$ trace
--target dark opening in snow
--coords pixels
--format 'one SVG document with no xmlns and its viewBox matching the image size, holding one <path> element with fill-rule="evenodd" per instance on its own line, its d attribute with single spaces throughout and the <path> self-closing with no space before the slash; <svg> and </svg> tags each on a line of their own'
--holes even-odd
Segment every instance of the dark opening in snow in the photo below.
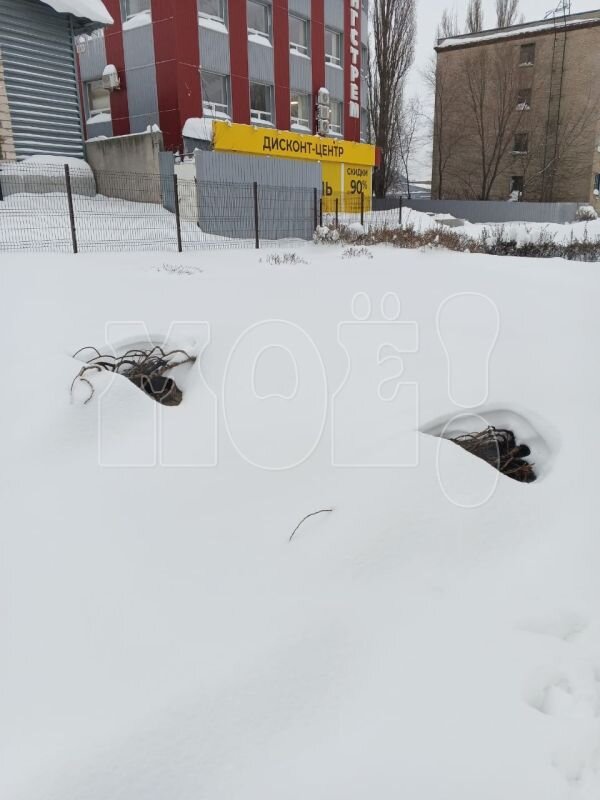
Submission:
<svg viewBox="0 0 600 800">
<path fill-rule="evenodd" d="M 108 371 L 122 375 L 159 403 L 169 406 L 180 405 L 183 395 L 173 378 L 165 377 L 165 373 L 181 365 L 195 361 L 195 356 L 191 356 L 184 350 L 175 350 L 167 352 L 158 345 L 148 349 L 132 349 L 119 356 L 101 353 L 95 347 L 86 347 L 74 354 L 76 356 L 87 350 L 95 353 L 86 363 L 75 378 L 71 387 L 71 392 L 78 381 L 86 384 L 89 389 L 89 397 L 85 400 L 85 404 L 93 397 L 94 388 L 90 379 L 94 372 Z"/>
<path fill-rule="evenodd" d="M 483 432 L 464 434 L 449 439 L 453 442 L 479 458 L 483 459 L 502 473 L 515 480 L 526 483 L 535 481 L 537 476 L 534 471 L 533 465 L 526 460 L 531 454 L 530 448 L 525 444 L 518 444 L 512 431 L 489 426 Z"/>
</svg>

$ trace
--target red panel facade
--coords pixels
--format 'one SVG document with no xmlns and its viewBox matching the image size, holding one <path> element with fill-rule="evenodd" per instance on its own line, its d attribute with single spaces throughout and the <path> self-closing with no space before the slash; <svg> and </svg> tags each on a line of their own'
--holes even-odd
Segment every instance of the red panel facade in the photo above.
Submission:
<svg viewBox="0 0 600 800">
<path fill-rule="evenodd" d="M 202 116 L 202 93 L 200 67 L 198 5 L 197 0 L 151 0 L 151 13 L 155 58 L 155 71 L 160 125 L 166 147 L 173 150 L 182 148 L 182 128 L 188 118 Z M 247 0 L 228 0 L 227 31 L 212 33 L 215 46 L 229 47 L 231 111 L 233 122 L 250 124 L 250 112 L 247 10 Z M 343 58 L 344 96 L 343 110 L 344 138 L 360 141 L 361 0 L 344 0 L 344 18 L 335 22 L 343 31 Z M 274 69 L 274 106 L 276 127 L 283 130 L 290 129 L 290 85 L 289 0 L 272 0 L 272 49 Z M 114 135 L 130 134 L 130 123 L 124 46 L 129 44 L 129 35 L 123 36 L 121 0 L 105 0 L 115 23 L 104 31 L 107 63 L 116 65 L 121 81 L 121 89 L 112 93 L 110 98 L 113 130 Z M 326 82 L 325 49 L 325 0 L 311 0 L 310 39 L 312 79 L 311 86 L 313 100 Z"/>
<path fill-rule="evenodd" d="M 290 129 L 290 68 L 289 21 L 288 0 L 273 0 L 273 28 L 274 50 L 275 116 L 276 126 L 281 129 Z"/>
<path fill-rule="evenodd" d="M 312 92 L 315 103 L 320 88 L 325 87 L 325 35 L 324 12 L 324 0 L 311 0 L 311 47 L 312 69 Z"/>
<path fill-rule="evenodd" d="M 246 4 L 245 0 L 239 0 L 230 3 L 229 28 L 230 60 L 230 79 L 232 99 L 232 115 L 235 122 L 246 124 L 250 123 L 250 107 L 248 65 L 248 37 Z"/>
<path fill-rule="evenodd" d="M 197 0 L 152 0 L 152 13 L 156 71 L 156 78 L 160 124 L 166 149 L 180 149 L 182 145 L 182 128 L 188 118 L 201 116 L 202 112 L 199 65 L 199 45 L 197 7 Z"/>
<path fill-rule="evenodd" d="M 124 50 L 122 29 L 120 0 L 105 0 L 105 4 L 115 23 L 105 30 L 105 42 L 107 63 L 115 66 L 118 72 L 121 83 L 121 88 L 111 93 L 111 109 L 113 136 L 130 134 L 130 126 L 126 79 Z"/>
</svg>

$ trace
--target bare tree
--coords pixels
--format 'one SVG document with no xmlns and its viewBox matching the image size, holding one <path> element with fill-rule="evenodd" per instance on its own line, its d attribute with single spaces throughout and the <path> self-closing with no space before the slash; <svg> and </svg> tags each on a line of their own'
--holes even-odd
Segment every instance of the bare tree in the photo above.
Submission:
<svg viewBox="0 0 600 800">
<path fill-rule="evenodd" d="M 403 96 L 399 120 L 397 148 L 399 168 L 406 183 L 407 197 L 411 198 L 410 177 L 415 148 L 419 145 L 421 140 L 420 131 L 423 115 L 421 103 L 418 97 L 413 97 L 407 100 Z"/>
<path fill-rule="evenodd" d="M 528 110 L 525 103 L 517 104 L 519 87 L 518 75 L 510 44 L 489 54 L 485 49 L 464 61 L 462 72 L 466 98 L 466 113 L 465 126 L 471 133 L 474 153 L 478 154 L 474 162 L 475 172 L 464 171 L 465 186 L 479 199 L 488 200 L 505 158 L 514 142 L 515 133 L 522 128 L 522 116 Z"/>
<path fill-rule="evenodd" d="M 454 167 L 461 140 L 461 127 L 457 121 L 457 115 L 461 98 L 464 94 L 457 82 L 446 70 L 438 69 L 434 56 L 423 74 L 424 80 L 428 85 L 431 92 L 433 103 L 433 119 L 431 120 L 430 133 L 432 141 L 432 198 L 435 194 L 435 199 L 443 199 L 447 180 L 453 180 Z"/>
<path fill-rule="evenodd" d="M 393 180 L 397 155 L 394 151 L 398 136 L 398 113 L 401 106 L 402 90 L 404 79 L 413 61 L 416 31 L 415 12 L 415 0 L 374 0 L 372 7 L 372 51 L 370 59 L 368 81 L 371 126 L 376 144 L 382 150 L 381 163 L 375 172 L 373 182 L 376 197 L 384 197 Z"/>
<path fill-rule="evenodd" d="M 460 34 L 456 9 L 449 10 L 444 7 L 440 21 L 438 25 L 436 38 L 438 39 L 454 37 Z"/>
<path fill-rule="evenodd" d="M 480 32 L 483 28 L 483 17 L 482 0 L 469 0 L 467 7 L 466 24 L 467 33 L 475 33 Z"/>
<path fill-rule="evenodd" d="M 496 0 L 497 28 L 505 28 L 514 24 L 517 18 L 518 10 L 519 0 Z"/>
</svg>

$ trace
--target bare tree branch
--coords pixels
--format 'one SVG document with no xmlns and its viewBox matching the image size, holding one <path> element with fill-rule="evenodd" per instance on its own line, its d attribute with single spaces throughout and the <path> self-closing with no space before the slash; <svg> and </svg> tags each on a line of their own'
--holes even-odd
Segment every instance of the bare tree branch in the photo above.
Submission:
<svg viewBox="0 0 600 800">
<path fill-rule="evenodd" d="M 519 0 L 496 0 L 497 28 L 505 28 L 514 24 L 517 18 L 519 2 Z"/>
<path fill-rule="evenodd" d="M 396 173 L 397 155 L 395 146 L 398 134 L 398 115 L 401 105 L 402 89 L 405 77 L 413 61 L 416 34 L 415 11 L 415 0 L 373 0 L 371 25 L 372 33 L 372 49 L 369 60 L 368 87 L 369 91 L 370 121 L 375 143 L 382 151 L 381 163 L 375 173 L 373 182 L 375 195 L 383 198 L 390 187 Z"/>
</svg>

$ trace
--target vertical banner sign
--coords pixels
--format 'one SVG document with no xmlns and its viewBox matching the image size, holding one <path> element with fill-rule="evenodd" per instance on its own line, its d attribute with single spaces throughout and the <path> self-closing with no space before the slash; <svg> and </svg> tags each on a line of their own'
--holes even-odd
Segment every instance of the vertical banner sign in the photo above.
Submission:
<svg viewBox="0 0 600 800">
<path fill-rule="evenodd" d="M 344 66 L 345 78 L 345 134 L 347 138 L 358 139 L 360 134 L 360 67 L 361 45 L 360 33 L 361 21 L 361 0 L 346 0 L 346 6 L 345 20 L 347 34 L 344 38 L 348 42 Z"/>
</svg>

